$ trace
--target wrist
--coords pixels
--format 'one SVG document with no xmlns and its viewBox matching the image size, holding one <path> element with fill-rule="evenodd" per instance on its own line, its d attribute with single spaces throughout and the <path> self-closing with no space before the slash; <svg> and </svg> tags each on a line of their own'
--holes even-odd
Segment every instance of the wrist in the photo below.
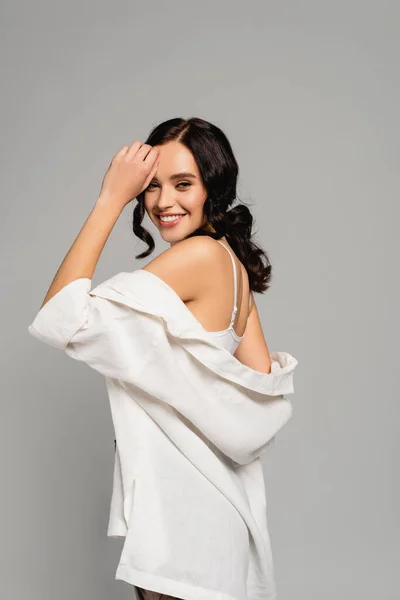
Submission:
<svg viewBox="0 0 400 600">
<path fill-rule="evenodd" d="M 121 200 L 114 196 L 105 193 L 101 193 L 98 197 L 95 203 L 95 207 L 99 207 L 100 209 L 111 213 L 111 214 L 118 215 L 124 210 L 125 204 Z"/>
</svg>

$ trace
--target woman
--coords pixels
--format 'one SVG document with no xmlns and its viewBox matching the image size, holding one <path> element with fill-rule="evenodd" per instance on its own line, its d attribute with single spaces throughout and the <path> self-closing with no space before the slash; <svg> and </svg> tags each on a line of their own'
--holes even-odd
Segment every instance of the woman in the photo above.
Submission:
<svg viewBox="0 0 400 600">
<path fill-rule="evenodd" d="M 282 394 L 292 392 L 291 376 L 297 361 L 286 353 L 276 353 L 286 359 L 271 372 L 271 359 L 261 326 L 253 292 L 266 292 L 271 276 L 271 268 L 266 253 L 252 241 L 252 215 L 244 204 L 230 208 L 236 198 L 238 167 L 228 140 L 217 126 L 198 118 L 185 119 L 175 118 L 160 124 L 153 130 L 144 144 L 136 139 L 129 147 L 124 145 L 112 160 L 91 213 L 55 275 L 30 333 L 60 348 L 104 374 L 115 388 L 123 379 L 120 366 L 131 362 L 131 356 L 116 354 L 135 342 L 154 353 L 138 367 L 130 382 L 137 389 L 141 385 L 138 373 L 147 370 L 147 381 L 154 379 L 154 387 L 163 375 L 168 386 L 168 369 L 163 373 L 163 352 L 175 352 L 172 363 L 182 386 L 167 401 L 177 410 L 181 406 L 192 437 L 189 445 L 180 449 L 190 454 L 190 448 L 201 440 L 197 453 L 213 451 L 197 463 L 197 454 L 192 460 L 198 471 L 176 470 L 178 485 L 188 484 L 187 503 L 157 528 L 150 520 L 147 531 L 157 531 L 158 539 L 145 541 L 146 532 L 132 535 L 117 577 L 134 584 L 137 600 L 177 597 L 187 600 L 272 599 L 275 593 L 267 528 L 264 518 L 265 503 L 260 456 L 276 431 L 289 419 L 290 412 Z M 141 224 L 146 213 L 170 247 L 136 272 L 136 300 L 132 295 L 132 276 L 123 273 L 122 285 L 99 286 L 89 313 L 86 305 L 90 283 L 103 247 L 124 207 L 136 198 L 132 230 L 149 247 L 136 258 L 147 257 L 155 247 L 153 237 Z M 145 551 L 139 550 L 134 567 L 127 564 L 140 538 L 157 553 L 157 542 L 172 548 L 173 542 L 165 533 L 173 518 L 179 521 L 179 514 L 191 510 L 190 524 L 198 520 L 200 539 L 203 534 L 215 554 L 203 573 L 198 563 L 203 540 L 187 542 L 184 530 L 178 534 L 186 545 L 178 560 L 182 562 L 193 549 L 193 562 L 175 579 L 171 577 L 166 549 L 157 559 L 152 574 L 139 565 Z M 260 428 L 260 439 L 248 453 L 244 449 L 263 415 L 254 411 L 274 409 L 260 402 L 267 390 L 282 401 L 276 428 L 265 437 L 265 430 L 271 423 L 271 411 Z M 118 493 L 121 497 L 120 523 L 110 526 L 109 535 L 127 535 L 133 494 L 122 498 L 127 484 L 122 482 Z M 160 492 L 166 504 L 152 506 L 151 516 L 158 522 L 165 518 L 168 499 L 173 497 L 173 504 L 179 503 L 183 495 L 173 496 L 176 485 Z M 260 563 L 247 559 L 248 530 L 252 534 L 263 557 Z M 134 324 L 147 317 L 141 334 L 133 327 L 127 335 L 133 307 L 142 314 Z M 204 382 L 204 394 L 189 413 L 184 411 L 194 397 L 195 377 L 200 388 Z M 170 335 L 158 338 L 157 321 L 148 318 L 151 312 L 162 317 Z M 146 505 L 157 501 L 143 485 L 135 502 L 139 512 L 141 493 Z M 142 396 L 142 405 L 157 421 L 159 408 Z M 131 441 L 135 433 L 126 425 L 131 417 L 124 416 L 118 426 Z M 248 429 L 244 418 L 234 427 L 233 404 L 238 418 L 241 408 L 249 414 Z M 208 466 L 216 457 L 222 464 L 221 481 Z M 120 454 L 125 463 L 121 471 L 131 468 L 121 433 Z M 158 423 L 173 439 L 174 431 L 168 429 L 168 412 L 160 416 Z M 122 414 L 121 395 L 128 388 L 126 383 L 120 390 L 114 421 Z M 209 496 L 216 487 L 225 492 L 224 503 L 216 496 L 207 505 Z M 206 480 L 197 478 L 203 467 L 215 488 L 204 488 Z M 213 429 L 212 416 L 213 406 L 218 407 L 221 422 Z M 172 461 L 181 458 L 171 455 L 157 478 L 163 478 Z M 131 529 L 140 527 L 146 517 L 145 513 L 130 522 Z M 157 298 L 148 302 L 154 307 L 146 308 L 146 286 Z M 209 405 L 210 419 L 203 417 L 208 398 L 215 393 Z M 236 495 L 238 486 L 245 490 L 245 503 Z M 229 588 L 239 585 L 234 578 L 237 574 L 244 587 L 239 591 Z M 142 417 L 142 410 L 132 417 L 132 428 Z M 250 530 L 245 528 L 230 504 L 240 513 Z M 196 498 L 204 492 L 206 500 L 196 507 Z M 190 497 L 190 478 L 193 474 L 193 498 Z M 135 481 L 145 481 L 131 475 L 129 486 Z M 222 424 L 230 433 L 223 439 Z M 173 441 L 178 448 L 182 438 L 177 436 Z M 177 405 L 177 396 L 185 398 L 181 405 Z M 172 451 L 175 446 L 165 446 L 165 453 Z M 202 584 L 208 574 L 212 583 Z M 111 306 L 102 303 L 107 299 L 115 303 Z M 163 452 L 154 460 L 160 464 Z M 155 397 L 162 395 L 160 384 Z M 251 406 L 243 407 L 251 397 Z M 147 588 L 137 582 L 149 582 Z M 208 347 L 197 344 L 202 339 Z M 147 383 L 143 391 L 149 395 Z"/>
<path fill-rule="evenodd" d="M 135 258 L 144 258 L 150 254 L 155 246 L 152 235 L 140 224 L 146 213 L 170 247 L 142 268 L 160 277 L 174 289 L 206 330 L 230 350 L 243 363 L 256 370 L 268 373 L 271 367 L 271 360 L 261 327 L 253 292 L 266 292 L 271 276 L 271 266 L 266 255 L 251 238 L 253 219 L 248 208 L 242 203 L 228 210 L 236 198 L 238 167 L 229 142 L 224 134 L 218 127 L 199 118 L 184 119 L 176 118 L 160 124 L 153 130 L 143 145 L 137 139 L 129 146 L 123 146 L 113 159 L 103 181 L 99 196 L 92 211 L 53 279 L 42 306 L 65 285 L 79 277 L 92 278 L 101 253 L 114 226 L 125 206 L 137 198 L 133 221 L 133 232 L 150 247 Z M 227 249 L 234 261 L 234 271 L 229 255 Z M 172 215 L 179 215 L 178 219 L 170 220 Z"/>
</svg>

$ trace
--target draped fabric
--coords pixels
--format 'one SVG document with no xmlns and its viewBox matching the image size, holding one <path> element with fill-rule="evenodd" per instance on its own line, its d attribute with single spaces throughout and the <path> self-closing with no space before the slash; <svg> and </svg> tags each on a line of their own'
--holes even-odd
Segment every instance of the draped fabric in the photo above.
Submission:
<svg viewBox="0 0 400 600">
<path fill-rule="evenodd" d="M 298 361 L 287 352 L 271 352 L 272 365 L 270 374 L 258 372 L 244 365 L 226 350 L 216 344 L 171 287 L 152 273 L 139 269 L 130 273 L 120 272 L 91 290 L 91 279 L 80 278 L 66 285 L 42 307 L 29 328 L 29 333 L 45 343 L 62 350 L 73 359 L 83 362 L 106 378 L 115 435 L 115 459 L 108 536 L 125 538 L 116 577 L 143 588 L 190 600 L 272 600 L 276 598 L 272 556 L 266 517 L 266 499 L 261 459 L 275 436 L 291 417 L 292 406 L 286 395 L 293 393 L 293 373 Z"/>
</svg>

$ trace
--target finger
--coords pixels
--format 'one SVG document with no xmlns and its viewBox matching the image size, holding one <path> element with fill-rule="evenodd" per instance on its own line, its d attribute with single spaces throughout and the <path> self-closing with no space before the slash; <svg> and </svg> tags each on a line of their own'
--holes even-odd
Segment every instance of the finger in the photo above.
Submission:
<svg viewBox="0 0 400 600">
<path fill-rule="evenodd" d="M 159 158 L 155 163 L 150 173 L 146 179 L 143 189 L 146 189 L 150 183 L 156 172 L 158 168 L 159 164 Z"/>
<path fill-rule="evenodd" d="M 143 144 L 138 150 L 136 153 L 136 159 L 145 161 L 154 149 L 151 145 L 147 144 Z"/>
<path fill-rule="evenodd" d="M 150 146 L 151 148 L 150 152 L 145 156 L 144 160 L 149 166 L 156 161 L 159 157 L 159 148 Z"/>
<path fill-rule="evenodd" d="M 140 141 L 138 140 L 134 140 L 133 142 L 126 153 L 127 158 L 131 159 L 132 158 L 133 158 L 141 147 L 142 145 Z"/>
<path fill-rule="evenodd" d="M 128 149 L 128 146 L 124 145 L 125 146 L 122 146 L 120 150 L 117 152 L 116 157 L 119 157 L 125 155 Z"/>
</svg>

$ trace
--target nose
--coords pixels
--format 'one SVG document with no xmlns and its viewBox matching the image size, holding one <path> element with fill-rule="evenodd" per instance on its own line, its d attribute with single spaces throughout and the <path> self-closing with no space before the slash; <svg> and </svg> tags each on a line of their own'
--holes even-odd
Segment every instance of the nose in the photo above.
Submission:
<svg viewBox="0 0 400 600">
<path fill-rule="evenodd" d="M 175 202 L 174 198 L 169 194 L 165 191 L 163 191 L 158 199 L 157 204 L 157 209 L 160 211 L 166 210 L 173 206 L 174 206 Z"/>
</svg>

